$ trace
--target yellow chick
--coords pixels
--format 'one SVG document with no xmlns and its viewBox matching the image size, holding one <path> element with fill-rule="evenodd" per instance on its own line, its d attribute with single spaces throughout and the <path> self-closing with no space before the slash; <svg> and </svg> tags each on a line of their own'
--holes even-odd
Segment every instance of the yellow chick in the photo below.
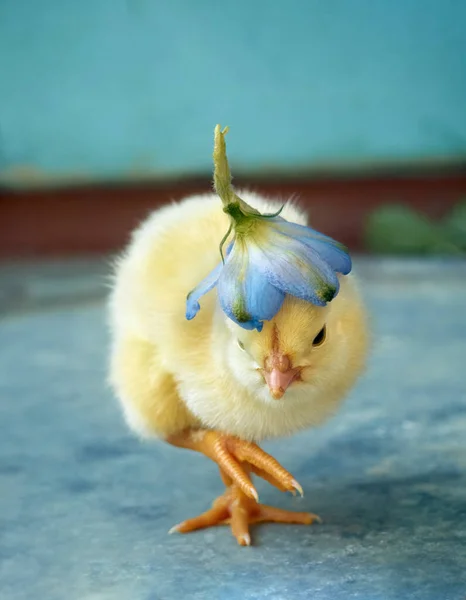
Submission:
<svg viewBox="0 0 466 600">
<path fill-rule="evenodd" d="M 127 248 L 117 262 L 109 306 L 112 341 L 110 369 L 110 381 L 130 427 L 140 435 L 158 438 L 173 445 L 201 452 L 219 465 L 227 491 L 203 514 L 178 524 L 171 531 L 186 532 L 227 522 L 240 545 L 250 545 L 249 524 L 266 521 L 309 524 L 318 519 L 316 515 L 283 510 L 259 504 L 251 473 L 259 475 L 282 491 L 302 492 L 301 486 L 277 461 L 256 444 L 262 440 L 286 436 L 321 423 L 333 414 L 364 368 L 368 342 L 366 313 L 354 275 L 338 275 L 340 288 L 335 298 L 321 307 L 287 294 L 276 316 L 264 322 L 262 330 L 246 329 L 226 316 L 219 304 L 217 289 L 213 288 L 200 300 L 200 311 L 193 320 L 185 320 L 186 294 L 220 263 L 219 244 L 231 224 L 230 216 L 224 212 L 217 193 L 190 197 L 157 210 L 134 232 Z M 246 191 L 238 195 L 246 204 L 261 213 L 278 213 L 280 203 Z M 289 201 L 283 208 L 280 216 L 289 222 L 306 225 L 306 215 Z"/>
</svg>

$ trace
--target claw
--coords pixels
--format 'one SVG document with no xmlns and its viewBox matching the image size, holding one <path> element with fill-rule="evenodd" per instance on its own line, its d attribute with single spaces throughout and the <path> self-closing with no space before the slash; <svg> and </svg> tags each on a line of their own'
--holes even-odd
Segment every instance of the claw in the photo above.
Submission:
<svg viewBox="0 0 466 600">
<path fill-rule="evenodd" d="M 239 545 L 244 546 L 250 546 L 251 544 L 251 539 L 249 534 L 245 534 L 238 536 L 237 540 L 238 540 Z"/>
<path fill-rule="evenodd" d="M 180 526 L 183 524 L 181 523 L 178 524 L 170 528 L 170 530 L 168 532 L 169 536 L 170 535 L 174 533 L 179 532 L 180 528 Z"/>
<path fill-rule="evenodd" d="M 291 483 L 294 489 L 299 493 L 301 497 L 304 497 L 303 489 L 299 483 L 294 479 L 293 479 Z M 294 493 L 293 495 L 295 495 Z"/>
</svg>

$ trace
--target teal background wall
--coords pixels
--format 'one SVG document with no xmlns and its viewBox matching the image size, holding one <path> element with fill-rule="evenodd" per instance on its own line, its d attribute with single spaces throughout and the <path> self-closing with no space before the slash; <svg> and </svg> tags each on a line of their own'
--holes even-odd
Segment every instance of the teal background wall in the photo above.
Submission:
<svg viewBox="0 0 466 600">
<path fill-rule="evenodd" d="M 229 152 L 236 173 L 353 168 L 427 161 L 456 161 L 466 157 L 466 2 L 459 0 L 290 0 L 286 2 L 266 0 L 225 2 L 218 0 L 1 0 L 0 5 L 0 181 L 18 183 L 44 180 L 158 177 L 211 173 L 212 130 L 216 122 L 230 125 Z"/>
</svg>

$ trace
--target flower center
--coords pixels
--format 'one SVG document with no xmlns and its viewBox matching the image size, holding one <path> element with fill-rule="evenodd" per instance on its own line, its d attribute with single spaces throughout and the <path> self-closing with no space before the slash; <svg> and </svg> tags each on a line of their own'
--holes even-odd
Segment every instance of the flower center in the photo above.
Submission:
<svg viewBox="0 0 466 600">
<path fill-rule="evenodd" d="M 231 218 L 234 223 L 234 230 L 237 237 L 244 237 L 252 232 L 258 221 L 258 217 L 253 214 L 245 214 L 242 209 L 239 202 L 229 202 L 223 209 Z"/>
</svg>

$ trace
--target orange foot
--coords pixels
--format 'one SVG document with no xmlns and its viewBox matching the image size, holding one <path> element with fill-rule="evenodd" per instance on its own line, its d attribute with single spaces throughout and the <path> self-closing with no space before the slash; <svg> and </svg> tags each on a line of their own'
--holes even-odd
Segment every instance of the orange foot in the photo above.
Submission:
<svg viewBox="0 0 466 600">
<path fill-rule="evenodd" d="M 201 452 L 217 463 L 220 469 L 223 480 L 228 489 L 224 495 L 215 500 L 211 509 L 195 518 L 184 521 L 169 531 L 185 532 L 220 524 L 230 523 L 233 534 L 240 545 L 250 545 L 249 524 L 267 521 L 288 523 L 309 524 L 320 519 L 314 514 L 288 511 L 259 504 L 257 492 L 250 478 L 250 472 L 255 473 L 282 491 L 291 491 L 294 495 L 297 491 L 302 495 L 302 488 L 289 472 L 285 469 L 272 457 L 255 444 L 219 432 L 206 430 L 189 430 L 170 437 L 167 441 L 173 445 Z"/>
<path fill-rule="evenodd" d="M 232 484 L 225 493 L 214 501 L 212 508 L 198 516 L 180 523 L 172 528 L 169 533 L 179 532 L 184 533 L 217 525 L 230 524 L 232 533 L 241 546 L 248 546 L 252 543 L 249 531 L 249 525 L 254 523 L 267 522 L 302 524 L 308 525 L 316 521 L 320 523 L 320 518 L 312 513 L 302 512 L 294 512 L 260 504 L 255 500 L 247 497 L 238 486 Z"/>
</svg>

